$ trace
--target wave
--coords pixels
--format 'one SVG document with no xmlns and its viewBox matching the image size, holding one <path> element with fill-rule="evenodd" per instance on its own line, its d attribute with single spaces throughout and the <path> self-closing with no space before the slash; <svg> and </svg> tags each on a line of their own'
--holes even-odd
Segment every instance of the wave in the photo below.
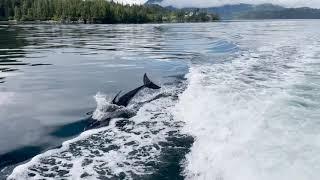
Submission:
<svg viewBox="0 0 320 180">
<path fill-rule="evenodd" d="M 97 103 L 97 107 L 95 111 L 93 112 L 92 117 L 95 120 L 99 121 L 103 121 L 109 119 L 118 118 L 124 116 L 128 117 L 132 117 L 136 114 L 137 108 L 135 109 L 128 108 L 126 107 L 120 106 L 110 103 L 112 100 L 107 98 L 107 96 L 100 93 L 99 93 L 94 97 Z"/>
<path fill-rule="evenodd" d="M 182 122 L 177 121 L 172 118 L 172 110 L 177 99 L 177 93 L 181 93 L 184 86 L 175 84 L 174 86 L 163 88 L 162 92 L 151 92 L 146 90 L 140 94 L 128 108 L 135 108 L 139 105 L 138 109 L 135 116 L 131 118 L 120 118 L 111 120 L 109 126 L 98 129 L 86 131 L 76 138 L 63 143 L 61 148 L 50 150 L 33 158 L 32 160 L 15 168 L 8 179 L 39 179 L 44 178 L 55 179 L 59 178 L 76 179 L 84 178 L 87 179 L 111 178 L 122 179 L 135 179 L 145 177 L 154 176 L 169 164 L 164 152 L 171 148 L 177 148 L 181 154 L 181 158 L 185 156 L 181 149 L 187 150 L 191 143 L 189 139 L 179 132 L 182 126 Z M 111 108 L 105 95 L 99 93 L 94 97 L 97 101 L 97 108 L 93 116 L 98 119 L 103 119 L 105 116 L 105 108 Z M 186 142 L 181 144 L 182 139 Z M 144 99 L 149 99 L 146 101 L 141 101 Z"/>
<path fill-rule="evenodd" d="M 228 61 L 214 61 L 218 63 L 204 64 L 198 63 L 192 66 L 187 76 L 189 84 L 186 90 L 180 96 L 180 100 L 175 109 L 175 119 L 186 122 L 182 132 L 191 135 L 196 139 L 190 151 L 187 155 L 184 165 L 184 175 L 186 179 L 213 180 L 267 180 L 272 179 L 277 180 L 288 179 L 295 180 L 304 179 L 315 180 L 319 178 L 320 160 L 317 155 L 320 151 L 319 134 L 320 104 L 319 97 L 320 83 L 319 72 L 320 66 L 313 66 L 319 57 L 320 46 L 317 42 L 302 36 L 297 39 L 288 36 L 277 39 L 268 37 L 270 40 L 263 39 L 264 43 L 247 48 L 242 45 L 239 52 Z"/>
</svg>

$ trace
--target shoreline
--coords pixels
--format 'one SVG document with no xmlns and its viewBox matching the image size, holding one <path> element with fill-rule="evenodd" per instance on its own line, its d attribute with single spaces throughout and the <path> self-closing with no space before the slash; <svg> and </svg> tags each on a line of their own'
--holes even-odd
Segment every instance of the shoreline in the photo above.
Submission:
<svg viewBox="0 0 320 180">
<path fill-rule="evenodd" d="M 62 24 L 69 25 L 73 25 L 84 24 L 82 25 L 88 24 L 86 25 L 95 24 L 111 24 L 109 25 L 118 24 L 167 24 L 192 23 L 206 23 L 221 22 L 221 20 L 205 21 L 198 21 L 180 22 L 172 22 L 168 21 L 158 22 L 137 23 L 85 23 L 82 21 L 61 21 L 51 20 L 43 21 L 39 20 L 33 21 L 23 21 L 11 20 L 7 20 L 5 21 L 0 21 L 0 25 L 3 24 L 11 24 L 15 25 L 22 24 L 51 24 L 64 25 Z"/>
</svg>

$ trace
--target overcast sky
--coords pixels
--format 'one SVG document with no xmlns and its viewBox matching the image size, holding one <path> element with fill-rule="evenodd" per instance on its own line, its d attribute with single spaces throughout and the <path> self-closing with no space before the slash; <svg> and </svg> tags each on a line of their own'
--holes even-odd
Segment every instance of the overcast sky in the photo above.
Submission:
<svg viewBox="0 0 320 180">
<path fill-rule="evenodd" d="M 172 5 L 176 7 L 206 7 L 219 6 L 227 4 L 237 4 L 241 3 L 256 4 L 267 3 L 271 3 L 288 7 L 307 7 L 320 8 L 320 0 L 164 0 L 164 5 Z M 127 3 L 131 4 L 133 3 L 138 4 L 142 4 L 147 1 L 145 0 L 116 0 L 119 2 Z"/>
<path fill-rule="evenodd" d="M 142 4 L 146 2 L 148 0 L 113 0 L 116 2 L 127 4 Z"/>
</svg>

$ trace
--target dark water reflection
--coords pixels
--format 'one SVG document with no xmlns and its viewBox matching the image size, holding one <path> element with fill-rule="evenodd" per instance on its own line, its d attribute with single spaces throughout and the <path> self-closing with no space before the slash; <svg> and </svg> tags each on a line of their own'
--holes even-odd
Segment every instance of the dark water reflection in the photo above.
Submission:
<svg viewBox="0 0 320 180">
<path fill-rule="evenodd" d="M 8 26 L 0 28 L 0 41 L 1 39 L 0 48 L 0 72 L 13 72 L 18 70 L 17 66 L 25 65 L 29 64 L 22 61 L 17 59 L 24 58 L 25 56 L 25 52 L 22 48 L 27 45 L 27 41 L 23 38 L 19 37 L 20 31 L 21 30 L 16 29 L 12 29 Z M 5 81 L 5 77 L 1 76 L 1 73 L 0 76 L 0 83 L 4 83 Z"/>
<path fill-rule="evenodd" d="M 81 120 L 87 117 L 86 113 L 94 109 L 96 105 L 93 96 L 98 92 L 102 92 L 112 96 L 119 90 L 128 90 L 141 84 L 143 73 L 147 72 L 154 81 L 161 84 L 170 81 L 171 76 L 183 74 L 187 71 L 187 66 L 184 62 L 185 59 L 190 59 L 192 55 L 174 48 L 168 42 L 165 29 L 159 28 L 155 25 L 19 25 L 0 25 L 0 153 L 2 160 L 2 167 L 17 162 L 13 156 L 23 161 L 46 149 L 58 145 L 68 137 L 78 134 L 73 131 L 77 125 L 81 126 Z"/>
</svg>

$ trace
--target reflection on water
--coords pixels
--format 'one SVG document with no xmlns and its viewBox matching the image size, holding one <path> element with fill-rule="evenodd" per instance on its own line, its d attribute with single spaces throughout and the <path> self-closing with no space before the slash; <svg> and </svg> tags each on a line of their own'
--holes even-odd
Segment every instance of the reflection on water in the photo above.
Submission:
<svg viewBox="0 0 320 180">
<path fill-rule="evenodd" d="M 27 45 L 27 41 L 23 38 L 18 36 L 20 35 L 19 34 L 20 30 L 13 27 L 5 26 L 0 26 L 0 72 L 2 72 L 0 75 L 0 83 L 4 83 L 5 81 L 5 75 L 4 77 L 2 73 L 4 73 L 13 72 L 18 70 L 19 66 L 24 65 L 28 65 L 28 63 L 24 63 L 23 61 L 17 59 L 24 58 L 25 56 L 25 52 L 22 48 Z"/>
<path fill-rule="evenodd" d="M 23 28 L 21 28 L 14 26 L 9 26 L 1 25 L 0 28 L 0 72 L 2 72 L 0 75 L 0 83 L 4 83 L 5 81 L 6 76 L 9 76 L 13 74 L 8 72 L 14 72 L 19 71 L 21 66 L 36 66 L 51 65 L 53 64 L 45 63 L 38 63 L 26 62 L 28 61 L 24 58 L 27 58 L 26 54 L 31 53 L 24 49 L 29 46 L 28 40 L 24 37 L 26 33 Z"/>
</svg>

